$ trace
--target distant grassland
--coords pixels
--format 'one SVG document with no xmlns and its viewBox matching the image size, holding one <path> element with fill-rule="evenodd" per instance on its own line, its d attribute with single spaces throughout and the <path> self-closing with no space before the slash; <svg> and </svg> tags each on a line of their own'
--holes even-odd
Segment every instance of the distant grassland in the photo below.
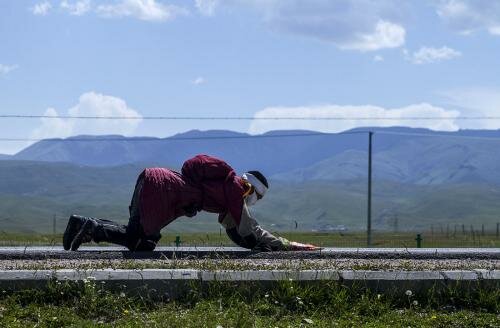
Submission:
<svg viewBox="0 0 500 328">
<path fill-rule="evenodd" d="M 138 173 L 142 170 L 142 166 L 130 165 L 108 168 L 84 167 L 61 163 L 50 163 L 15 161 L 0 161 L 0 231 L 25 234 L 50 233 L 54 231 L 58 233 L 62 232 L 71 214 L 104 218 L 126 223 L 129 216 L 128 207 Z M 471 224 L 475 230 L 484 228 L 493 233 L 500 220 L 500 187 L 484 183 L 473 183 L 430 185 L 419 185 L 379 180 L 374 171 L 372 210 L 372 227 L 379 231 L 395 231 L 400 230 L 421 232 L 425 231 L 462 230 L 462 224 L 470 231 Z M 254 216 L 265 228 L 278 231 L 291 231 L 297 226 L 299 231 L 328 231 L 342 226 L 351 231 L 361 231 L 366 227 L 367 181 L 363 178 L 338 181 L 326 181 L 322 180 L 299 183 L 293 183 L 275 180 L 270 181 L 271 187 L 265 198 L 252 209 Z M 168 233 L 185 233 L 217 232 L 220 228 L 215 214 L 199 213 L 194 219 L 180 218 L 167 227 Z"/>
<path fill-rule="evenodd" d="M 422 242 L 421 246 L 425 248 L 442 247 L 500 247 L 500 238 L 494 233 L 485 233 L 486 234 L 478 233 L 472 234 L 468 233 L 464 234 L 460 233 L 452 234 L 421 234 Z M 337 232 L 328 233 L 310 232 L 284 232 L 282 233 L 274 233 L 290 240 L 306 243 L 311 243 L 325 247 L 366 247 L 366 243 L 367 237 L 365 232 L 353 232 L 341 234 Z M 218 233 L 169 233 L 163 234 L 159 244 L 162 246 L 175 246 L 176 237 L 180 236 L 181 246 L 234 246 L 223 230 Z M 0 233 L 0 246 L 33 246 L 62 245 L 62 234 L 32 234 L 10 233 Z M 417 234 L 412 232 L 400 233 L 374 232 L 372 236 L 372 247 L 405 247 L 412 248 L 417 246 L 416 238 Z M 108 244 L 98 244 L 101 245 L 110 245 Z"/>
</svg>

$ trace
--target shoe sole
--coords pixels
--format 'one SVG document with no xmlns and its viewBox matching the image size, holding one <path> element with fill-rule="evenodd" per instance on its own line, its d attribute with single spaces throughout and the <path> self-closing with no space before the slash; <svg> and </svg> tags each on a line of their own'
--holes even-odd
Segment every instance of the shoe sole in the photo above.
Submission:
<svg viewBox="0 0 500 328">
<path fill-rule="evenodd" d="M 67 226 L 63 235 L 63 246 L 65 250 L 70 250 L 72 241 L 73 241 L 75 233 L 76 233 L 80 230 L 79 229 L 75 229 L 75 231 L 72 231 L 72 230 L 76 223 L 77 225 L 79 222 L 78 218 L 71 216 L 69 219 Z"/>
<path fill-rule="evenodd" d="M 92 222 L 89 220 L 87 220 L 80 228 L 78 232 L 75 236 L 71 242 L 71 249 L 72 251 L 76 251 L 82 243 L 82 241 L 85 235 L 86 230 L 91 229 L 92 225 Z"/>
</svg>

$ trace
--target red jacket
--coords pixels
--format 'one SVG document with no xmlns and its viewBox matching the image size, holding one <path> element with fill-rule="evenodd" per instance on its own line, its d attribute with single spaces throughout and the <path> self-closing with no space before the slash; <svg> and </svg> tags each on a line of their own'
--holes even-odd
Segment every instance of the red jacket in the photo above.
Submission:
<svg viewBox="0 0 500 328">
<path fill-rule="evenodd" d="M 140 199 L 141 224 L 146 235 L 151 235 L 157 233 L 165 226 L 177 218 L 186 214 L 184 208 L 189 207 L 213 213 L 220 213 L 222 218 L 228 211 L 239 226 L 243 204 L 243 196 L 245 189 L 243 181 L 228 164 L 221 160 L 207 155 L 198 155 L 185 162 L 180 173 L 164 168 L 148 168 L 143 171 L 144 181 Z"/>
</svg>

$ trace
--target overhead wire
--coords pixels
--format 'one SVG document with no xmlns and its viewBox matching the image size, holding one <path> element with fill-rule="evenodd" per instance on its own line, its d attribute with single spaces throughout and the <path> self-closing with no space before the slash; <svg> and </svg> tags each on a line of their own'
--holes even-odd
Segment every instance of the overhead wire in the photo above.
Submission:
<svg viewBox="0 0 500 328">
<path fill-rule="evenodd" d="M 348 131 L 336 133 L 325 133 L 321 132 L 299 133 L 272 134 L 252 135 L 228 136 L 215 136 L 193 137 L 178 137 L 174 136 L 165 138 L 149 137 L 104 137 L 100 136 L 90 137 L 71 137 L 63 139 L 61 138 L 47 138 L 43 139 L 35 138 L 0 138 L 0 141 L 14 141 L 18 142 L 25 141 L 33 142 L 42 141 L 65 142 L 75 142 L 79 141 L 88 142 L 117 141 L 137 142 L 144 141 L 158 141 L 156 142 L 173 141 L 200 140 L 213 140 L 236 139 L 251 139 L 274 138 L 299 137 L 328 136 L 348 135 L 369 133 L 369 131 L 363 131 Z"/>
<path fill-rule="evenodd" d="M 86 116 L 80 115 L 76 116 L 66 115 L 35 115 L 13 114 L 0 114 L 0 118 L 27 119 L 87 119 L 92 120 L 96 119 L 111 120 L 342 120 L 340 121 L 349 120 L 451 120 L 500 120 L 500 116 L 468 116 L 446 117 L 424 116 L 408 116 L 404 117 L 392 116 L 383 117 L 379 116 L 372 117 L 368 116 L 355 116 L 351 117 L 339 116 L 315 116 L 311 117 L 307 116 L 277 116 L 271 117 L 255 116 Z"/>
<path fill-rule="evenodd" d="M 419 137 L 431 137 L 444 138 L 467 139 L 475 140 L 496 141 L 500 141 L 500 137 L 482 137 L 476 136 L 458 135 L 454 135 L 448 134 L 451 132 L 433 133 L 427 133 L 429 134 L 423 133 L 404 132 L 390 131 L 385 131 L 375 130 L 373 131 L 375 134 L 396 135 L 412 136 Z"/>
</svg>

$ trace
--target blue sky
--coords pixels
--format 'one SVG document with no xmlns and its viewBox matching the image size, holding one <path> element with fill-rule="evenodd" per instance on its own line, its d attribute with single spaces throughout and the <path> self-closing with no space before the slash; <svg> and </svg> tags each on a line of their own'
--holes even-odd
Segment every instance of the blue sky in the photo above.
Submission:
<svg viewBox="0 0 500 328">
<path fill-rule="evenodd" d="M 259 134 L 269 130 L 298 128 L 335 132 L 359 126 L 376 125 L 399 125 L 425 127 L 437 130 L 456 130 L 460 128 L 500 129 L 500 120 L 469 121 L 456 119 L 461 116 L 500 116 L 500 2 L 487 0 L 379 0 L 114 0 L 44 1 L 2 0 L 0 4 L 0 114 L 111 116 L 237 116 L 260 117 L 285 116 L 340 116 L 354 119 L 338 121 L 118 121 L 82 121 L 66 119 L 0 119 L 0 138 L 31 138 L 64 137 L 81 134 L 110 134 L 167 136 L 192 129 L 228 129 Z M 14 153 L 26 146 L 27 142 L 0 142 L 0 153 Z M 441 120 L 399 121 L 393 118 L 420 116 L 445 117 Z M 356 117 L 391 117 L 391 120 L 355 120 Z"/>
</svg>

